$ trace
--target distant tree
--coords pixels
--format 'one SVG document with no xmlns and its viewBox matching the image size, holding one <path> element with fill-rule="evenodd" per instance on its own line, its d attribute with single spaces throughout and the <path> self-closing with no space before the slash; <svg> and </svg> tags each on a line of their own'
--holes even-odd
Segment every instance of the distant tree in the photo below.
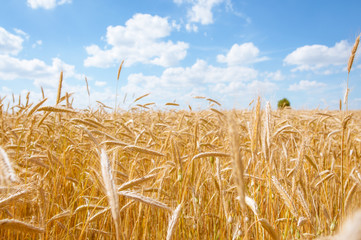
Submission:
<svg viewBox="0 0 361 240">
<path fill-rule="evenodd" d="M 284 98 L 278 101 L 278 109 L 282 109 L 286 107 L 290 107 L 290 103 L 288 99 L 286 98 Z"/>
</svg>

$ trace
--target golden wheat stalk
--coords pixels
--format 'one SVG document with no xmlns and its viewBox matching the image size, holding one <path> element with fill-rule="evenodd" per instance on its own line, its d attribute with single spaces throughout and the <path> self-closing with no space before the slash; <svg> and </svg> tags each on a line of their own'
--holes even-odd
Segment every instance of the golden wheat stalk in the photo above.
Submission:
<svg viewBox="0 0 361 240">
<path fill-rule="evenodd" d="M 156 176 L 156 174 L 153 174 L 146 176 L 136 179 L 132 180 L 122 184 L 118 189 L 118 191 L 124 190 L 140 184 L 152 179 Z"/>
<path fill-rule="evenodd" d="M 348 74 L 350 73 L 353 63 L 357 49 L 359 44 L 360 38 L 361 35 L 359 35 L 356 39 L 353 47 L 351 53 L 348 63 L 347 70 L 348 70 Z"/>
<path fill-rule="evenodd" d="M 233 161 L 233 171 L 236 184 L 238 192 L 238 196 L 240 197 L 240 204 L 242 208 L 242 210 L 246 211 L 246 204 L 245 200 L 246 192 L 245 194 L 244 173 L 244 169 L 242 157 L 241 158 L 240 151 L 239 136 L 237 128 L 237 126 L 233 117 L 230 113 L 228 116 L 228 130 L 230 143 L 231 153 L 231 157 Z"/>
<path fill-rule="evenodd" d="M 356 39 L 353 47 L 351 51 L 351 55 L 350 55 L 347 68 L 348 72 L 347 83 L 346 89 L 344 97 L 344 103 L 346 106 L 346 111 L 348 111 L 348 97 L 350 89 L 349 88 L 349 77 L 350 73 L 353 63 L 355 56 L 359 43 L 360 39 L 360 34 Z"/>
<path fill-rule="evenodd" d="M 62 84 L 63 80 L 63 71 L 61 71 L 60 76 L 58 88 L 57 95 L 56 103 L 57 105 L 60 101 L 61 95 Z"/>
<path fill-rule="evenodd" d="M 255 216 L 259 217 L 260 213 L 259 208 L 255 200 L 247 196 L 245 196 L 245 201 L 247 206 L 251 209 Z"/>
<path fill-rule="evenodd" d="M 182 206 L 182 204 L 179 204 L 175 210 L 174 210 L 168 225 L 166 240 L 171 240 L 174 232 L 175 231 L 175 227 L 178 221 L 180 213 Z"/>
<path fill-rule="evenodd" d="M 164 105 L 168 106 L 180 106 L 180 105 L 176 103 L 169 102 Z M 144 107 L 144 106 L 143 105 L 143 107 Z"/>
<path fill-rule="evenodd" d="M 25 190 L 17 192 L 4 199 L 0 199 L 0 208 L 1 208 L 14 202 L 20 198 L 24 196 L 29 193 L 30 193 L 30 190 L 26 189 Z"/>
<path fill-rule="evenodd" d="M 135 192 L 129 191 L 119 191 L 118 194 L 122 196 L 136 200 L 147 204 L 151 206 L 167 210 L 168 211 L 172 212 L 172 209 L 165 204 L 156 200 L 142 195 Z"/>
<path fill-rule="evenodd" d="M 221 104 L 217 101 L 213 99 L 209 98 L 205 99 L 216 104 L 219 106 L 221 106 Z"/>
<path fill-rule="evenodd" d="M 200 153 L 196 155 L 192 158 L 192 161 L 196 159 L 210 157 L 230 157 L 230 154 L 219 152 L 204 152 Z"/>
<path fill-rule="evenodd" d="M 19 180 L 17 175 L 16 175 L 11 163 L 6 152 L 5 151 L 1 146 L 0 148 L 0 181 L 2 182 L 9 183 L 18 182 Z"/>
<path fill-rule="evenodd" d="M 210 108 L 210 110 L 220 115 L 221 116 L 225 116 L 222 112 L 214 108 Z"/>
<path fill-rule="evenodd" d="M 135 99 L 133 102 L 134 103 L 148 96 L 149 94 L 150 96 L 150 93 L 146 93 L 148 94 L 145 94 Z"/>
<path fill-rule="evenodd" d="M 108 158 L 106 151 L 103 149 L 101 149 L 100 156 L 101 170 L 104 184 L 106 192 L 111 209 L 111 211 L 115 226 L 116 230 L 116 236 L 117 240 L 121 239 L 120 238 L 120 224 L 119 203 L 119 198 L 117 194 L 116 189 L 113 178 L 112 171 Z"/>
<path fill-rule="evenodd" d="M 166 155 L 162 153 L 157 151 L 146 148 L 133 145 L 129 145 L 123 148 L 125 150 L 136 152 L 152 155 L 163 157 Z"/>
<path fill-rule="evenodd" d="M 44 98 L 44 99 L 34 106 L 29 112 L 27 116 L 30 117 L 31 117 L 34 112 L 38 110 L 37 109 L 48 99 L 46 98 Z"/>
<path fill-rule="evenodd" d="M 43 106 L 45 107 L 38 108 L 37 111 L 51 112 L 64 113 L 76 113 L 78 112 L 72 109 L 61 107 Z"/>
<path fill-rule="evenodd" d="M 80 206 L 75 209 L 72 215 L 74 216 L 81 212 L 86 211 L 92 210 L 92 211 L 96 209 L 105 209 L 105 207 L 103 206 L 91 204 L 85 204 Z"/>
<path fill-rule="evenodd" d="M 259 219 L 258 222 L 260 222 L 262 227 L 267 231 L 272 238 L 272 239 L 277 240 L 279 239 L 279 236 L 277 232 L 269 222 L 267 219 L 263 218 Z"/>
<path fill-rule="evenodd" d="M 94 127 L 92 128 L 96 128 L 103 127 L 101 128 L 105 127 L 100 124 L 100 123 L 93 121 L 89 121 L 89 119 L 86 120 L 78 118 L 73 118 L 69 121 L 76 123 L 79 123 L 84 125 Z"/>
<path fill-rule="evenodd" d="M 280 195 L 286 205 L 289 209 L 293 215 L 293 216 L 298 217 L 298 214 L 295 206 L 290 196 L 284 187 L 283 187 L 275 176 L 272 176 L 272 181 L 277 191 Z"/>
<path fill-rule="evenodd" d="M 122 68 L 124 61 L 123 59 L 119 67 L 117 77 L 116 93 L 115 100 L 115 107 L 114 112 L 117 113 L 117 103 L 118 89 L 119 79 Z"/>
<path fill-rule="evenodd" d="M 258 147 L 258 141 L 260 129 L 261 111 L 261 101 L 260 96 L 258 96 L 257 101 L 256 107 L 252 123 L 252 131 L 251 142 L 252 160 L 254 164 L 255 162 L 255 158 Z"/>
<path fill-rule="evenodd" d="M 47 225 L 48 225 L 54 221 L 56 220 L 59 221 L 59 220 L 70 216 L 71 214 L 72 213 L 68 210 L 66 210 L 60 213 L 55 215 L 48 220 L 47 221 Z"/>
<path fill-rule="evenodd" d="M 41 227 L 37 227 L 28 223 L 24 222 L 14 219 L 3 219 L 1 220 L 0 221 L 0 229 L 9 229 L 16 230 L 24 232 L 37 233 L 44 233 L 45 231 L 45 229 Z"/>
<path fill-rule="evenodd" d="M 114 140 L 106 140 L 108 141 L 104 141 L 99 144 L 103 144 L 109 146 L 128 146 L 128 144 L 120 141 Z"/>
</svg>

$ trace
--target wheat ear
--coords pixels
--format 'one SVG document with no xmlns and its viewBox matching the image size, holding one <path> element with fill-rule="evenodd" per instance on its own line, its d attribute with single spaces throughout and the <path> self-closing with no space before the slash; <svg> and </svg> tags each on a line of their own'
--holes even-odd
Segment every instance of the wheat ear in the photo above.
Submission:
<svg viewBox="0 0 361 240">
<path fill-rule="evenodd" d="M 17 182 L 18 180 L 18 178 L 14 171 L 11 163 L 9 159 L 7 154 L 1 146 L 0 148 L 0 158 L 1 156 L 0 163 L 0 171 L 1 169 L 0 175 L 1 173 L 0 178 L 1 182 L 3 182 L 8 183 L 9 181 L 12 182 Z"/>
<path fill-rule="evenodd" d="M 178 221 L 180 213 L 182 206 L 182 204 L 179 204 L 175 210 L 174 210 L 170 220 L 169 223 L 167 231 L 167 235 L 166 240 L 171 240 L 172 237 L 175 230 L 175 227 Z"/>
<path fill-rule="evenodd" d="M 58 88 L 57 95 L 56 103 L 57 105 L 60 101 L 61 95 L 62 84 L 63 80 L 63 71 L 61 71 L 60 76 Z"/>
<path fill-rule="evenodd" d="M 121 239 L 120 238 L 120 223 L 119 204 L 119 200 L 115 185 L 113 180 L 112 171 L 105 149 L 101 149 L 100 158 L 101 166 L 101 170 L 105 188 L 108 199 L 111 209 L 111 211 L 115 226 L 116 230 L 116 236 L 117 240 Z"/>
<path fill-rule="evenodd" d="M 45 229 L 40 227 L 37 227 L 28 223 L 24 222 L 14 219 L 3 219 L 1 220 L 0 221 L 0 229 L 11 229 L 20 231 L 25 232 L 40 233 L 44 233 L 45 231 Z"/>
<path fill-rule="evenodd" d="M 229 129 L 229 133 L 231 149 L 231 155 L 233 162 L 233 170 L 239 197 L 240 197 L 240 202 L 242 209 L 242 210 L 246 210 L 245 193 L 245 188 L 243 176 L 244 174 L 244 168 L 241 156 L 239 147 L 240 147 L 239 141 L 239 137 L 236 124 L 234 120 L 230 114 L 228 117 Z"/>
</svg>

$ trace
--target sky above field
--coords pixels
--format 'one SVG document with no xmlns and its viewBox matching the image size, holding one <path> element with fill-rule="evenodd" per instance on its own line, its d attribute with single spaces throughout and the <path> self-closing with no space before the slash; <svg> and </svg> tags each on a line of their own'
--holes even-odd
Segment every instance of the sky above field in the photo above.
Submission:
<svg viewBox="0 0 361 240">
<path fill-rule="evenodd" d="M 264 101 L 270 101 L 274 109 L 279 99 L 287 97 L 294 108 L 301 109 L 325 108 L 338 109 L 340 99 L 344 98 L 347 79 L 347 64 L 355 39 L 361 31 L 360 11 L 361 1 L 353 0 L 345 2 L 337 0 L 320 1 L 274 0 L 152 0 L 119 1 L 115 0 L 16 0 L 2 2 L 0 10 L 0 97 L 12 102 L 12 95 L 25 97 L 30 91 L 30 100 L 35 103 L 42 99 L 41 86 L 50 104 L 55 102 L 60 73 L 64 72 L 63 92 L 74 93 L 74 107 L 96 107 L 99 101 L 114 108 L 119 64 L 124 60 L 124 64 L 120 74 L 117 101 L 120 107 L 124 109 L 140 104 L 154 102 L 158 108 L 175 108 L 163 104 L 174 101 L 184 107 L 190 105 L 195 109 L 207 106 L 208 100 L 195 98 L 201 96 L 216 100 L 222 104 L 221 108 L 248 108 L 251 101 L 260 95 Z M 349 109 L 361 109 L 361 65 L 359 48 L 349 78 Z M 133 104 L 134 99 L 148 93 L 150 95 Z M 88 81 L 89 97 L 85 77 Z"/>
</svg>

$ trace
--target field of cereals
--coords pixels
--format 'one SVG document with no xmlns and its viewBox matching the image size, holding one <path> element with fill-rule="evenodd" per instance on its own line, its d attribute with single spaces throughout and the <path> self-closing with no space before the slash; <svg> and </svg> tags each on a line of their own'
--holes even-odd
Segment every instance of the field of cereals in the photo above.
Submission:
<svg viewBox="0 0 361 240">
<path fill-rule="evenodd" d="M 1 176 L 0 217 L 0 239 L 310 239 L 335 234 L 349 215 L 361 207 L 361 111 L 322 111 L 272 110 L 269 104 L 256 100 L 249 111 L 217 111 L 217 102 L 208 98 L 215 106 L 202 111 L 168 110 L 146 110 L 141 107 L 118 113 L 107 113 L 102 106 L 95 110 L 78 110 L 73 108 L 66 93 L 65 97 L 59 98 L 57 106 L 46 106 L 46 98 L 34 104 L 18 99 L 12 108 L 2 102 L 0 106 Z"/>
<path fill-rule="evenodd" d="M 171 110 L 153 110 L 148 108 L 149 104 L 140 105 L 136 102 L 148 95 L 144 95 L 134 100 L 135 107 L 127 111 L 106 111 L 107 106 L 100 102 L 97 109 L 73 109 L 70 93 L 61 97 L 62 72 L 55 106 L 48 105 L 45 95 L 39 103 L 29 103 L 29 94 L 25 98 L 6 103 L 4 97 L 0 101 L 0 239 L 7 239 L 168 239 L 336 239 L 359 240 L 361 235 L 361 158 L 361 111 L 348 111 L 348 79 L 344 102 L 346 109 L 336 111 L 314 110 L 271 109 L 269 102 L 262 104 L 260 98 L 250 104 L 251 110 L 223 110 L 216 100 L 203 98 L 211 104 L 209 108 L 201 111 Z M 347 69 L 349 75 L 359 42 L 359 35 L 352 50 Z M 168 102 L 168 106 L 177 108 L 177 104 Z"/>
</svg>

